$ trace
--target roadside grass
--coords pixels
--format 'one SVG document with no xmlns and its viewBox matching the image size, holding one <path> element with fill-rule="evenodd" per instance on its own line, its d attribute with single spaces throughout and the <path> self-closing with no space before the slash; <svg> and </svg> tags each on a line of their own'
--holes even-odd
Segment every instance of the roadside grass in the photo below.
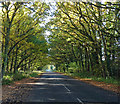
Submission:
<svg viewBox="0 0 120 104">
<path fill-rule="evenodd" d="M 93 76 L 92 73 L 85 72 L 77 73 L 75 72 L 71 73 L 67 72 L 63 74 L 66 75 L 70 76 L 74 78 L 84 79 L 93 80 L 100 82 L 103 82 L 116 85 L 120 85 L 120 79 L 109 77 L 105 78 L 101 77 Z"/>
<path fill-rule="evenodd" d="M 13 74 L 15 73 L 5 73 L 5 75 L 3 77 L 2 81 L 2 85 L 9 85 L 15 81 L 21 80 L 25 78 L 36 77 L 42 73 L 41 71 L 25 71 L 27 72 L 20 71 L 20 72 Z"/>
<path fill-rule="evenodd" d="M 108 83 L 118 85 L 120 85 L 120 79 L 116 79 L 111 77 L 106 78 L 106 79 L 102 77 L 96 78 L 98 77 L 93 77 L 92 80 L 96 80 L 96 81 Z"/>
</svg>

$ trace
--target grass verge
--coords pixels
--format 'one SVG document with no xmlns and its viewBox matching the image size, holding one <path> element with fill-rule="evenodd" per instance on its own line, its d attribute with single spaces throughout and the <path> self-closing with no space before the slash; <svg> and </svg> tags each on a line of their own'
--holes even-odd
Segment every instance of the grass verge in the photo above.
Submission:
<svg viewBox="0 0 120 104">
<path fill-rule="evenodd" d="M 93 80 L 100 82 L 104 82 L 109 84 L 120 85 L 120 79 L 110 77 L 106 78 L 93 76 L 92 73 L 84 72 L 82 73 L 64 73 L 64 75 L 66 75 L 70 76 L 74 78 L 84 79 Z"/>
<path fill-rule="evenodd" d="M 36 77 L 42 73 L 41 71 L 28 71 L 24 72 L 23 71 L 19 72 L 14 74 L 15 73 L 5 73 L 5 75 L 3 77 L 2 81 L 2 85 L 9 85 L 15 81 L 21 80 L 25 78 Z"/>
</svg>

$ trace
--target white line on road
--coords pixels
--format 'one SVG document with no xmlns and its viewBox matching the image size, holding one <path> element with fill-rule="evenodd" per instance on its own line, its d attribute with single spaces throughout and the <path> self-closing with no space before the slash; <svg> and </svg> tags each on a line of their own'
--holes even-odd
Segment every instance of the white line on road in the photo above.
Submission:
<svg viewBox="0 0 120 104">
<path fill-rule="evenodd" d="M 85 104 L 78 98 L 77 99 L 81 104 Z"/>
<path fill-rule="evenodd" d="M 70 92 L 70 91 L 63 83 L 63 87 L 64 86 L 66 90 Z"/>
</svg>

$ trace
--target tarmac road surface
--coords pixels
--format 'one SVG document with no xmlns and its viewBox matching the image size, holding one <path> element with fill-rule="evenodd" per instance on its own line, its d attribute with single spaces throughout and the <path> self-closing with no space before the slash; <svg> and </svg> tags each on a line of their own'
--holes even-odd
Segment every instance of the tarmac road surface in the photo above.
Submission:
<svg viewBox="0 0 120 104">
<path fill-rule="evenodd" d="M 119 97 L 116 93 L 109 91 L 105 90 L 101 88 L 91 85 L 70 77 L 62 75 L 58 73 L 52 72 L 45 72 L 47 73 L 43 73 L 43 75 L 41 77 L 37 82 L 33 83 L 34 85 L 34 86 L 29 95 L 28 98 L 26 98 L 25 102 L 33 103 L 37 102 L 39 103 L 41 102 L 42 104 L 47 103 L 49 104 L 51 101 L 51 104 L 55 103 L 74 104 L 120 104 L 120 95 Z"/>
</svg>

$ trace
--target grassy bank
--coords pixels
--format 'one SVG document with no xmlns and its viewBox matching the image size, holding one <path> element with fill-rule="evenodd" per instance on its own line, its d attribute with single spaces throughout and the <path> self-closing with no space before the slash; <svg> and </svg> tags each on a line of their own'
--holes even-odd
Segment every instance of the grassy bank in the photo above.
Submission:
<svg viewBox="0 0 120 104">
<path fill-rule="evenodd" d="M 25 72 L 22 71 L 14 74 L 12 73 L 5 73 L 4 77 L 3 75 L 2 85 L 8 85 L 14 82 L 15 81 L 22 80 L 23 78 L 36 77 L 42 73 L 41 71 L 33 71 L 29 72 L 31 71 L 27 71 Z"/>
<path fill-rule="evenodd" d="M 81 73 L 83 72 L 79 73 L 74 73 L 76 72 L 72 73 L 67 73 L 69 72 L 63 74 L 70 76 L 74 78 L 78 78 L 81 79 L 79 78 L 84 79 L 93 80 L 101 82 L 103 82 L 111 84 L 120 85 L 120 79 L 109 77 L 105 79 L 106 78 L 94 76 L 93 77 L 92 73 L 85 72 Z"/>
</svg>

